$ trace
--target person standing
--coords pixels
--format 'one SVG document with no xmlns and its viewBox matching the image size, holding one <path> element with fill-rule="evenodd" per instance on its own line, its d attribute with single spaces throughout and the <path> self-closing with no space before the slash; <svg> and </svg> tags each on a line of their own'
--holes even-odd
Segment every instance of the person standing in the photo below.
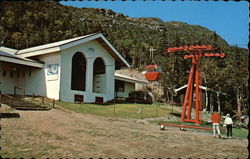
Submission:
<svg viewBox="0 0 250 159">
<path fill-rule="evenodd" d="M 221 116 L 216 112 L 214 112 L 211 117 L 212 122 L 213 126 L 213 136 L 216 137 L 216 130 L 218 132 L 219 138 L 221 138 L 219 125 L 221 118 Z"/>
<path fill-rule="evenodd" d="M 223 126 L 226 126 L 227 132 L 227 136 L 229 139 L 229 135 L 232 139 L 232 128 L 233 122 L 231 116 L 230 118 L 230 114 L 227 114 L 224 122 Z"/>
</svg>

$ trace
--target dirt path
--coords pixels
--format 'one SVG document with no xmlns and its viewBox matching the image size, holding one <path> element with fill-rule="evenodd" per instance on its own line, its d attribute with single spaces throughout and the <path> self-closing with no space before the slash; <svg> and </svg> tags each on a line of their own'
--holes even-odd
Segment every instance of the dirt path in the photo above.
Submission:
<svg viewBox="0 0 250 159">
<path fill-rule="evenodd" d="M 58 158 L 62 157 L 77 158 L 101 157 L 106 158 L 160 158 L 179 158 L 177 157 L 186 158 L 247 158 L 248 153 L 247 148 L 248 143 L 247 139 L 223 139 L 213 138 L 212 134 L 208 134 L 200 132 L 185 131 L 181 131 L 177 128 L 168 127 L 166 131 L 160 131 L 159 126 L 154 124 L 146 124 L 137 120 L 131 119 L 119 119 L 103 117 L 86 114 L 80 114 L 69 111 L 63 111 L 59 109 L 55 109 L 48 111 L 14 111 L 20 114 L 20 118 L 5 118 L 1 119 L 1 143 L 2 147 L 1 154 L 2 157 L 15 157 Z"/>
</svg>

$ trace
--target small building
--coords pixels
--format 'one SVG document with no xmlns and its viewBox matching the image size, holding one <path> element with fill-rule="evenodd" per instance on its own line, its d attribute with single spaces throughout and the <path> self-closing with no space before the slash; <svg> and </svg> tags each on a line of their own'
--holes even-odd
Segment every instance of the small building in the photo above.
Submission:
<svg viewBox="0 0 250 159">
<path fill-rule="evenodd" d="M 144 80 L 128 76 L 117 73 L 115 73 L 115 97 L 118 98 L 127 98 L 129 96 L 128 94 L 133 91 L 143 89 L 141 88 L 149 83 L 147 80 Z"/>
<path fill-rule="evenodd" d="M 0 47 L 1 54 L 0 55 L 0 92 L 8 94 L 22 94 L 24 91 L 26 95 L 30 95 L 34 94 L 68 102 L 105 102 L 114 99 L 115 89 L 115 79 L 125 81 L 120 77 L 115 77 L 115 70 L 124 67 L 131 67 L 112 45 L 101 33 L 97 33 L 52 43 L 25 49 L 19 50 L 4 47 Z M 130 79 L 131 84 L 132 79 Z"/>
<path fill-rule="evenodd" d="M 31 75 L 31 70 L 42 69 L 44 65 L 42 62 L 40 62 L 26 58 L 25 58 L 20 57 L 14 54 L 18 51 L 13 49 L 2 47 L 1 46 L 0 55 L 0 91 L 1 93 L 12 94 L 25 93 L 25 89 L 21 89 L 26 87 L 26 85 L 28 85 Z"/>
<path fill-rule="evenodd" d="M 115 75 L 117 75 L 121 79 L 122 77 L 125 82 L 128 82 L 128 79 L 130 79 L 130 86 L 132 82 L 133 83 L 134 83 L 135 91 L 141 91 L 150 92 L 151 96 L 153 96 L 153 102 L 155 99 L 161 99 L 164 94 L 163 87 L 159 81 L 148 81 L 145 76 L 145 73 L 138 70 L 139 69 L 124 68 L 115 71 Z M 118 93 L 118 98 L 121 94 L 122 93 Z M 128 94 L 129 93 L 124 93 L 127 95 L 125 95 L 127 98 Z M 132 90 L 131 88 L 130 90 Z M 118 89 L 117 90 L 118 92 Z"/>
<path fill-rule="evenodd" d="M 221 92 L 204 86 L 199 86 L 200 90 L 201 88 L 202 100 L 202 107 L 204 111 L 211 111 L 209 112 L 217 111 L 221 112 L 221 105 L 225 105 L 223 104 L 225 100 L 226 93 Z M 182 106 L 182 105 L 184 102 L 187 85 L 187 84 L 183 86 L 176 89 L 175 88 L 176 95 L 174 98 L 174 102 L 177 104 Z M 193 103 L 192 107 L 195 107 L 195 103 Z M 195 89 L 195 84 L 194 87 Z M 206 95 L 207 93 L 207 97 Z"/>
</svg>

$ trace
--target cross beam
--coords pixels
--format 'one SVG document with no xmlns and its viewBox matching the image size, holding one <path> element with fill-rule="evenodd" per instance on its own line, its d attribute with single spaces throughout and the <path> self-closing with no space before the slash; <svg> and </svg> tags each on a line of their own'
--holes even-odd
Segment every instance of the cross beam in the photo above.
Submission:
<svg viewBox="0 0 250 159">
<path fill-rule="evenodd" d="M 181 121 L 184 122 L 193 122 L 197 124 L 200 124 L 202 120 L 202 101 L 201 90 L 199 87 L 202 83 L 202 78 L 200 68 L 200 58 L 205 57 L 220 57 L 222 58 L 226 55 L 223 53 L 206 53 L 203 51 L 209 51 L 216 50 L 210 45 L 190 45 L 192 46 L 188 46 L 172 47 L 167 49 L 165 53 L 184 52 L 189 52 L 190 54 L 184 56 L 184 59 L 192 58 L 192 64 L 188 80 L 188 85 L 186 90 L 185 97 L 182 109 Z M 193 105 L 195 105 L 195 118 L 192 118 L 191 115 Z"/>
</svg>

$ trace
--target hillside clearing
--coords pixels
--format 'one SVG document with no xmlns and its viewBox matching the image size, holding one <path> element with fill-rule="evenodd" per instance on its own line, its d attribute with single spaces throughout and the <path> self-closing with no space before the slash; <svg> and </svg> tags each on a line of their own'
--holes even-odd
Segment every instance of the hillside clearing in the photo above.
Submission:
<svg viewBox="0 0 250 159">
<path fill-rule="evenodd" d="M 190 130 L 185 131 L 181 131 L 177 128 L 169 127 L 164 131 L 160 130 L 158 125 L 142 121 L 146 119 L 119 118 L 99 116 L 97 115 L 77 113 L 69 110 L 57 109 L 53 109 L 49 111 L 24 111 L 8 110 L 8 112 L 20 114 L 20 118 L 3 118 L 1 121 L 1 144 L 2 148 L 1 153 L 1 157 L 17 158 L 21 157 L 26 158 L 43 158 L 47 157 L 54 158 L 64 157 L 75 158 L 85 157 L 122 158 L 141 158 L 145 157 L 150 158 L 168 157 L 175 158 L 179 157 L 184 158 L 238 158 L 247 158 L 248 151 L 247 148 L 248 143 L 247 139 L 223 139 L 213 138 L 211 133 L 198 132 Z M 1 106 L 1 112 L 7 107 Z"/>
</svg>

